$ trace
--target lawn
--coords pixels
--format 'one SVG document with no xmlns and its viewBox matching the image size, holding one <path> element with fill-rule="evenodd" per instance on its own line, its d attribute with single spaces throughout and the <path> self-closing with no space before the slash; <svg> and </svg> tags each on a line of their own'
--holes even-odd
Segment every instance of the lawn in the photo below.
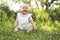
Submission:
<svg viewBox="0 0 60 40">
<path fill-rule="evenodd" d="M 39 29 L 31 31 L 28 33 L 24 30 L 20 30 L 16 32 L 14 31 L 12 27 L 10 28 L 11 27 L 5 28 L 7 27 L 4 27 L 0 28 L 0 40 L 60 40 L 60 31 L 56 31 L 50 32 L 45 30 Z"/>
</svg>

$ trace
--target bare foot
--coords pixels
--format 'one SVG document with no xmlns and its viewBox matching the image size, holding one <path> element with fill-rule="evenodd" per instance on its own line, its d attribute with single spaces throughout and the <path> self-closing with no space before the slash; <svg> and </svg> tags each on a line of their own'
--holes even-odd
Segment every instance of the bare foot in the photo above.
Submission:
<svg viewBox="0 0 60 40">
<path fill-rule="evenodd" d="M 18 31 L 18 28 L 15 28 L 14 31 Z"/>
</svg>

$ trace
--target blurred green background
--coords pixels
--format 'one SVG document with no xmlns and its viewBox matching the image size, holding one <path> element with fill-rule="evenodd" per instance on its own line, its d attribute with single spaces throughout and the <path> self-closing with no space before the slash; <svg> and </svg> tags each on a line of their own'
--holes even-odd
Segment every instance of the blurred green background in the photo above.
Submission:
<svg viewBox="0 0 60 40">
<path fill-rule="evenodd" d="M 60 0 L 0 0 L 0 40 L 60 40 Z M 20 6 L 16 5 L 23 2 L 26 3 L 29 5 L 29 11 L 32 15 L 33 19 L 35 22 L 37 26 L 37 30 L 34 30 L 28 33 L 26 33 L 25 29 L 24 31 L 22 30 L 17 31 L 19 32 L 15 32 L 13 27 L 16 17 L 16 16 L 18 12 L 18 7 Z M 14 5 L 14 6 L 13 7 L 13 5 Z M 16 7 L 15 8 L 15 6 L 16 6 Z"/>
</svg>

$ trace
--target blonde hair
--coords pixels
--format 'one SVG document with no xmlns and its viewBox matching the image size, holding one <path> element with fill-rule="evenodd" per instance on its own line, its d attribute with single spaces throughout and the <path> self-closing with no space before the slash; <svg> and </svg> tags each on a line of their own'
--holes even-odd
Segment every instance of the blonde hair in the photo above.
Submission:
<svg viewBox="0 0 60 40">
<path fill-rule="evenodd" d="M 20 6 L 20 8 L 24 6 L 29 7 L 29 5 L 25 3 L 22 3 Z"/>
</svg>

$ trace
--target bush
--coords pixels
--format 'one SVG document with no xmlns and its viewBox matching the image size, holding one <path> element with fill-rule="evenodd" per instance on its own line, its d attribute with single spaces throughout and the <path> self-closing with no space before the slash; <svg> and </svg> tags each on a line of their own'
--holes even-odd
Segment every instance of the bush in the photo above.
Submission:
<svg viewBox="0 0 60 40">
<path fill-rule="evenodd" d="M 60 21 L 60 7 L 54 10 L 51 10 L 47 11 L 49 15 L 50 16 L 52 21 L 56 20 Z"/>
</svg>

